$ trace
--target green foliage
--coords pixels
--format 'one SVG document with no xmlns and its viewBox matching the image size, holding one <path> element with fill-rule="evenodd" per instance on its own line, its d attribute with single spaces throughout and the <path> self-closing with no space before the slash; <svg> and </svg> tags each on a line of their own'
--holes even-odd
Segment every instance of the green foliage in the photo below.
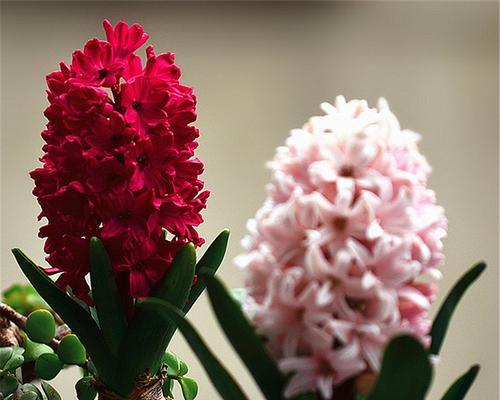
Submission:
<svg viewBox="0 0 500 400">
<path fill-rule="evenodd" d="M 23 340 L 23 346 L 25 350 L 24 354 L 24 362 L 31 362 L 35 361 L 40 355 L 48 353 L 54 353 L 53 349 L 47 345 L 42 343 L 36 343 L 31 340 L 24 332 L 22 332 Z"/>
<path fill-rule="evenodd" d="M 196 273 L 199 274 L 202 269 L 210 271 L 214 274 L 222 263 L 227 248 L 230 232 L 226 229 L 221 232 L 211 244 L 197 264 L 196 267 Z M 198 279 L 195 285 L 191 289 L 187 303 L 186 303 L 183 308 L 184 314 L 188 312 L 202 293 L 206 286 L 204 280 Z"/>
<path fill-rule="evenodd" d="M 92 358 L 94 364 L 99 372 L 99 377 L 103 383 L 112 387 L 116 361 L 94 320 L 84 308 L 69 296 L 58 288 L 50 278 L 38 267 L 19 249 L 13 249 L 12 251 L 20 267 L 33 286 L 43 297 L 52 308 L 60 316 L 76 335 L 81 339 Z"/>
<path fill-rule="evenodd" d="M 255 380 L 265 397 L 268 400 L 280 398 L 283 391 L 284 383 L 284 378 L 264 345 L 262 341 L 256 333 L 254 328 L 243 313 L 240 306 L 227 290 L 220 280 L 211 274 L 203 273 L 203 279 L 205 280 L 210 301 L 214 312 L 224 333 Z"/>
<path fill-rule="evenodd" d="M 450 387 L 442 398 L 442 400 L 463 400 L 476 378 L 478 374 L 480 369 L 479 365 L 474 365 L 465 373 L 456 380 Z"/>
<path fill-rule="evenodd" d="M 471 285 L 482 273 L 486 268 L 486 264 L 483 262 L 479 262 L 463 275 L 450 291 L 438 312 L 431 329 L 431 346 L 430 350 L 431 354 L 438 355 L 442 346 L 451 318 L 459 302 L 467 290 Z"/>
<path fill-rule="evenodd" d="M 153 311 L 156 315 L 159 318 L 173 322 L 181 332 L 203 365 L 207 374 L 223 399 L 240 400 L 248 399 L 232 376 L 211 351 L 198 333 L 184 317 L 183 313 L 179 309 L 164 301 L 153 298 L 148 298 L 138 306 Z"/>
<path fill-rule="evenodd" d="M 163 357 L 163 362 L 167 367 L 167 374 L 171 376 L 177 376 L 181 375 L 181 361 L 178 356 L 177 356 L 173 353 L 169 352 L 165 352 L 164 356 Z"/>
<path fill-rule="evenodd" d="M 390 341 L 385 350 L 379 375 L 378 380 L 374 389 L 368 400 L 420 400 L 424 399 L 432 381 L 432 369 L 427 351 L 417 339 L 411 336 L 402 335 L 394 338 Z"/>
<path fill-rule="evenodd" d="M 19 386 L 16 395 L 16 397 L 18 393 L 20 396 L 20 400 L 26 400 L 24 399 L 31 400 L 35 399 L 38 400 L 43 400 L 43 398 L 42 394 L 38 388 L 35 385 L 28 383 Z"/>
<path fill-rule="evenodd" d="M 38 309 L 48 309 L 48 305 L 33 287 L 31 284 L 14 284 L 2 292 L 2 302 L 8 305 L 23 315 L 27 316 L 32 312 Z"/>
<path fill-rule="evenodd" d="M 93 385 L 91 383 L 93 379 L 92 377 L 83 377 L 76 383 L 75 388 L 78 400 L 92 400 L 97 396 L 97 392 Z"/>
<path fill-rule="evenodd" d="M 184 399 L 187 400 L 191 400 L 195 399 L 198 393 L 198 386 L 196 381 L 191 378 L 187 377 L 182 377 L 179 381 Z"/>
<path fill-rule="evenodd" d="M 14 348 L 12 347 L 0 347 L 0 370 L 4 370 L 3 369 L 6 363 L 11 357 L 14 351 Z"/>
<path fill-rule="evenodd" d="M 136 379 L 148 368 L 152 374 L 157 373 L 161 365 L 162 358 L 168 344 L 175 330 L 175 326 L 169 319 L 159 319 L 156 314 L 149 310 L 136 307 L 135 313 L 130 323 L 120 351 L 120 363 L 122 370 L 120 376 L 120 385 L 127 394 L 131 389 Z M 178 307 L 182 307 L 185 303 L 192 285 L 196 262 L 196 254 L 194 246 L 190 243 L 181 248 L 174 259 L 166 275 L 152 291 L 152 297 L 168 301 Z"/>
<path fill-rule="evenodd" d="M 37 358 L 35 365 L 35 370 L 37 375 L 42 379 L 47 380 L 51 380 L 55 378 L 63 368 L 63 364 L 57 355 L 53 353 L 46 353 Z"/>
<path fill-rule="evenodd" d="M 124 313 L 119 298 L 116 282 L 113 276 L 111 263 L 102 242 L 97 237 L 93 237 L 90 241 L 90 255 L 91 269 L 90 274 L 93 299 L 95 303 L 95 308 L 103 335 L 109 347 L 116 356 L 117 354 L 126 329 L 126 323 Z"/>
<path fill-rule="evenodd" d="M 18 386 L 18 382 L 15 376 L 8 374 L 10 375 L 5 375 L 0 377 L 0 394 L 5 397 L 13 393 L 14 393 Z"/>
<path fill-rule="evenodd" d="M 42 309 L 36 310 L 29 314 L 28 318 L 27 318 L 25 331 L 29 338 L 35 342 L 47 344 L 51 342 L 55 335 L 56 329 L 56 325 L 54 317 L 50 311 Z"/>
<path fill-rule="evenodd" d="M 81 365 L 85 363 L 86 359 L 86 350 L 77 336 L 73 334 L 69 334 L 61 340 L 57 350 L 57 354 L 59 358 L 63 363 L 68 364 Z"/>
<path fill-rule="evenodd" d="M 47 383 L 42 381 L 41 383 L 42 389 L 45 394 L 45 395 L 47 398 L 47 400 L 62 400 L 61 396 L 57 393 L 57 392 L 51 385 Z"/>
<path fill-rule="evenodd" d="M 14 371 L 24 363 L 24 357 L 23 355 L 25 351 L 24 348 L 16 346 L 6 348 L 0 348 L 1 353 L 0 354 L 0 372 L 4 373 Z"/>
<path fill-rule="evenodd" d="M 189 369 L 186 363 L 173 353 L 165 352 L 163 359 L 163 364 L 167 366 L 167 374 L 168 374 L 163 387 L 163 391 L 165 396 L 173 397 L 171 392 L 172 390 L 173 382 L 176 381 L 180 384 L 184 399 L 187 400 L 191 400 L 195 398 L 198 392 L 198 387 L 196 382 L 194 379 L 185 376 Z"/>
</svg>

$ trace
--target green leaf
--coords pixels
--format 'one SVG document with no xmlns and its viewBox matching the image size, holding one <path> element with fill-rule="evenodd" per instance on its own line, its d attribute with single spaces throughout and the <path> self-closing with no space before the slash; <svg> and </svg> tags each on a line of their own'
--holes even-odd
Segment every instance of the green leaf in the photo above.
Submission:
<svg viewBox="0 0 500 400">
<path fill-rule="evenodd" d="M 19 367 L 24 363 L 24 358 L 23 354 L 15 350 L 14 351 L 12 355 L 6 363 L 3 368 L 4 371 L 13 371 Z"/>
<path fill-rule="evenodd" d="M 172 390 L 173 386 L 173 382 L 172 378 L 167 377 L 164 381 L 163 388 L 162 386 L 162 391 L 165 397 L 168 397 L 173 398 Z"/>
<path fill-rule="evenodd" d="M 442 346 L 451 318 L 459 302 L 468 288 L 481 274 L 485 269 L 487 265 L 483 262 L 479 262 L 463 275 L 457 283 L 453 287 L 445 299 L 436 316 L 431 329 L 431 341 L 430 354 L 438 355 Z"/>
<path fill-rule="evenodd" d="M 106 342 L 113 353 L 117 355 L 122 340 L 126 329 L 126 323 L 124 313 L 120 301 L 116 282 L 113 275 L 110 261 L 107 253 L 100 239 L 96 237 L 92 237 L 90 241 L 90 260 L 91 266 L 90 275 L 93 299 L 101 330 Z"/>
<path fill-rule="evenodd" d="M 193 379 L 188 377 L 184 377 L 179 380 L 179 381 L 182 391 L 183 396 L 185 400 L 194 400 L 196 397 L 198 393 L 198 387 L 197 382 Z"/>
<path fill-rule="evenodd" d="M 182 333 L 204 367 L 207 374 L 223 399 L 240 400 L 248 399 L 232 376 L 211 351 L 198 333 L 184 317 L 183 313 L 172 305 L 164 301 L 153 298 L 148 298 L 139 305 L 139 308 L 145 308 L 155 313 L 156 317 L 172 321 Z"/>
<path fill-rule="evenodd" d="M 178 376 L 181 368 L 180 363 L 180 359 L 174 354 L 170 352 L 166 352 L 163 357 L 163 363 L 167 365 L 168 369 L 167 370 L 167 375 Z"/>
<path fill-rule="evenodd" d="M 47 344 L 51 342 L 55 335 L 56 331 L 56 325 L 55 320 L 53 315 L 50 311 L 43 309 L 32 311 L 32 313 L 27 317 L 25 331 L 29 338 L 35 342 Z"/>
<path fill-rule="evenodd" d="M 42 389 L 45 394 L 47 398 L 47 400 L 62 400 L 61 396 L 57 393 L 57 392 L 51 385 L 47 383 L 42 381 L 41 383 Z"/>
<path fill-rule="evenodd" d="M 450 387 L 442 398 L 442 400 L 460 400 L 464 399 L 468 391 L 472 385 L 476 378 L 478 374 L 480 369 L 479 365 L 473 365 L 468 371 L 457 379 Z"/>
<path fill-rule="evenodd" d="M 21 399 L 25 400 L 22 396 L 27 395 L 26 399 L 30 400 L 37 399 L 37 400 L 41 400 L 43 399 L 42 394 L 36 386 L 30 383 L 25 383 L 27 384 L 20 385 L 16 394 L 15 395 L 16 399 L 18 394 L 21 395 L 20 398 Z M 35 397 L 33 397 L 34 393 Z"/>
<path fill-rule="evenodd" d="M 42 398 L 35 392 L 30 391 L 25 393 L 20 396 L 19 400 L 42 400 Z"/>
<path fill-rule="evenodd" d="M 179 375 L 182 376 L 186 375 L 189 370 L 189 369 L 187 365 L 183 360 L 179 360 L 180 362 L 180 366 Z"/>
<path fill-rule="evenodd" d="M 13 249 L 12 251 L 19 265 L 23 272 L 34 287 L 53 309 L 78 336 L 84 344 L 99 372 L 99 377 L 105 384 L 110 385 L 112 381 L 112 374 L 115 369 L 115 365 L 114 358 L 92 317 L 79 305 L 71 298 L 57 287 L 54 282 L 19 249 Z"/>
<path fill-rule="evenodd" d="M 175 331 L 175 326 L 170 320 L 158 319 L 156 313 L 146 309 L 136 309 L 122 344 L 120 355 L 120 385 L 125 395 L 130 391 L 135 380 L 148 369 L 153 374 L 157 373 L 161 366 L 163 355 Z M 166 275 L 152 291 L 151 296 L 167 301 L 177 307 L 182 308 L 186 301 L 193 282 L 196 262 L 196 252 L 193 244 L 189 243 L 181 248 L 174 259 Z"/>
<path fill-rule="evenodd" d="M 64 365 L 55 353 L 47 353 L 42 355 L 36 360 L 35 365 L 35 371 L 38 377 L 45 380 L 51 380 L 55 378 L 59 374 L 62 369 Z"/>
<path fill-rule="evenodd" d="M 203 269 L 210 271 L 214 274 L 222 263 L 226 251 L 230 233 L 230 232 L 227 228 L 221 232 L 211 244 L 197 264 L 196 269 L 196 273 L 199 273 Z M 188 301 L 183 308 L 184 314 L 188 312 L 202 293 L 206 287 L 205 283 L 202 279 L 198 279 L 195 285 L 191 289 Z"/>
<path fill-rule="evenodd" d="M 283 392 L 284 378 L 253 327 L 244 315 L 240 306 L 234 299 L 219 279 L 207 273 L 202 273 L 203 279 L 206 281 L 207 289 L 212 308 L 226 336 L 241 359 L 245 364 L 250 373 L 251 373 L 266 399 L 275 399 L 280 398 Z"/>
<path fill-rule="evenodd" d="M 390 341 L 385 350 L 383 357 L 382 364 L 377 383 L 368 400 L 420 400 L 424 399 L 430 385 L 432 378 L 432 369 L 427 351 L 417 339 L 411 336 L 403 335 L 396 337 Z"/>
<path fill-rule="evenodd" d="M 3 368 L 7 361 L 9 360 L 13 353 L 13 348 L 11 347 L 0 347 L 0 370 L 3 370 Z"/>
<path fill-rule="evenodd" d="M 94 400 L 97 395 L 97 391 L 96 390 L 91 383 L 94 377 L 88 376 L 82 378 L 76 383 L 75 388 L 78 400 Z"/>
<path fill-rule="evenodd" d="M 43 354 L 50 353 L 54 353 L 53 349 L 49 346 L 45 344 L 40 343 L 36 343 L 29 339 L 26 333 L 21 332 L 24 344 L 25 352 L 23 355 L 26 362 L 31 362 L 36 361 L 37 358 Z"/>
<path fill-rule="evenodd" d="M 4 397 L 14 393 L 18 386 L 18 382 L 15 376 L 11 375 L 5 375 L 0 378 L 0 392 Z"/>
</svg>

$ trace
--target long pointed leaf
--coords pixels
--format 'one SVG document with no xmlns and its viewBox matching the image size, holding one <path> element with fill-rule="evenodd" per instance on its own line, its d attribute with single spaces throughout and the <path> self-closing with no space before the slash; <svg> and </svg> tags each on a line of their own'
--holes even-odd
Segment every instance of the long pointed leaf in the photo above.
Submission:
<svg viewBox="0 0 500 400">
<path fill-rule="evenodd" d="M 226 251 L 230 233 L 229 230 L 226 229 L 221 232 L 211 244 L 197 264 L 196 269 L 196 273 L 199 273 L 202 269 L 209 270 L 215 273 L 221 264 L 223 260 Z M 182 309 L 186 314 L 191 308 L 202 293 L 206 286 L 205 281 L 199 278 L 195 285 L 191 289 L 188 302 L 186 304 Z"/>
<path fill-rule="evenodd" d="M 159 370 L 164 352 L 175 330 L 175 326 L 170 320 L 158 319 L 156 313 L 146 309 L 136 309 L 122 343 L 120 363 L 121 368 L 119 372 L 121 385 L 124 394 L 128 394 L 138 376 L 142 374 L 147 369 L 154 374 Z M 152 292 L 151 296 L 167 301 L 177 307 L 182 308 L 186 301 L 194 278 L 196 259 L 195 247 L 189 242 L 179 250 L 166 275 Z"/>
<path fill-rule="evenodd" d="M 239 304 L 235 301 L 219 279 L 208 273 L 202 273 L 204 281 L 206 281 L 207 289 L 213 310 L 226 336 L 253 377 L 267 400 L 280 399 L 283 392 L 284 378 L 269 353 L 256 333 L 254 328 L 249 322 L 243 313 Z"/>
<path fill-rule="evenodd" d="M 44 299 L 57 313 L 80 339 L 89 353 L 98 371 L 100 379 L 105 383 L 110 385 L 112 381 L 112 375 L 114 368 L 114 359 L 97 326 L 91 316 L 79 305 L 65 293 L 57 287 L 53 281 L 19 249 L 13 249 L 12 251 L 21 269 L 33 286 Z"/>
<path fill-rule="evenodd" d="M 433 323 L 430 335 L 431 337 L 431 345 L 430 350 L 431 354 L 438 355 L 442 346 L 451 318 L 459 302 L 468 288 L 481 274 L 485 269 L 487 265 L 483 262 L 479 262 L 464 274 L 457 283 L 453 286 L 443 303 L 437 314 Z"/>
<path fill-rule="evenodd" d="M 204 367 L 207 374 L 223 399 L 238 400 L 244 400 L 248 398 L 242 391 L 238 384 L 227 370 L 210 350 L 206 344 L 189 322 L 184 317 L 182 312 L 167 302 L 153 298 L 148 298 L 140 304 L 139 308 L 145 308 L 154 312 L 157 317 L 171 321 L 176 324 Z"/>
<path fill-rule="evenodd" d="M 461 376 L 452 384 L 443 397 L 442 400 L 463 400 L 476 378 L 478 374 L 480 369 L 479 365 L 474 365 L 465 373 Z"/>
<path fill-rule="evenodd" d="M 93 237 L 90 241 L 90 253 L 91 269 L 90 274 L 92 290 L 92 294 L 101 330 L 106 341 L 112 352 L 117 355 L 121 341 L 123 338 L 126 328 L 126 323 L 122 307 L 120 303 L 118 291 L 107 252 L 99 238 Z"/>
<path fill-rule="evenodd" d="M 392 339 L 386 348 L 384 354 L 378 380 L 373 393 L 369 396 L 368 400 L 420 400 L 424 399 L 430 385 L 432 378 L 432 369 L 427 352 L 419 341 L 415 337 L 403 335 Z"/>
</svg>

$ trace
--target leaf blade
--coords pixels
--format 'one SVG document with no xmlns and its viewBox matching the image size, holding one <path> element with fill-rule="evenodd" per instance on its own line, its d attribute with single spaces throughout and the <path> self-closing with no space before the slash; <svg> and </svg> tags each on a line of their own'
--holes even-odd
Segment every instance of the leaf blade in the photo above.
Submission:
<svg viewBox="0 0 500 400">
<path fill-rule="evenodd" d="M 117 285 L 113 276 L 111 264 L 108 255 L 104 246 L 100 239 L 96 237 L 92 237 L 90 241 L 90 262 L 91 266 L 90 275 L 92 290 L 92 294 L 98 319 L 103 336 L 111 350 L 116 356 L 117 354 L 126 329 L 126 323 L 124 313 L 120 303 Z"/>
<path fill-rule="evenodd" d="M 479 262 L 466 272 L 456 283 L 449 292 L 439 310 L 433 322 L 430 334 L 431 339 L 430 354 L 438 355 L 440 351 L 453 314 L 459 302 L 467 290 L 479 277 L 486 268 L 486 264 L 483 262 Z"/>
<path fill-rule="evenodd" d="M 478 374 L 480 369 L 480 365 L 473 365 L 469 370 L 458 378 L 450 387 L 442 398 L 442 400 L 463 400 L 470 388 L 474 382 Z"/>
<path fill-rule="evenodd" d="M 224 399 L 239 400 L 246 400 L 247 398 L 226 368 L 221 363 L 217 358 L 209 349 L 206 344 L 189 322 L 184 317 L 182 312 L 167 302 L 153 298 L 148 298 L 141 303 L 139 307 L 148 309 L 156 313 L 159 317 L 173 321 L 186 339 L 202 364 L 215 387 Z"/>
<path fill-rule="evenodd" d="M 138 376 L 148 369 L 153 373 L 157 372 L 160 368 L 163 355 L 172 336 L 175 331 L 175 326 L 170 320 L 158 320 L 156 314 L 146 309 L 136 309 L 133 319 L 130 323 L 126 334 L 123 340 L 120 353 L 120 365 L 123 366 L 120 371 L 120 381 L 124 391 L 131 390 L 130 383 L 135 381 Z M 184 305 L 188 296 L 194 277 L 196 261 L 196 253 L 193 245 L 189 243 L 182 247 L 176 255 L 168 272 L 164 278 L 152 292 L 151 296 L 167 301 L 180 308 Z"/>
<path fill-rule="evenodd" d="M 101 379 L 108 385 L 112 382 L 111 373 L 113 370 L 113 357 L 102 336 L 96 324 L 89 314 L 79 305 L 65 293 L 59 289 L 51 279 L 37 266 L 19 249 L 13 249 L 12 251 L 21 269 L 33 286 L 44 299 L 71 328 L 73 332 L 77 334 L 84 344 L 99 372 Z"/>
<path fill-rule="evenodd" d="M 256 333 L 254 328 L 249 322 L 243 313 L 241 308 L 218 278 L 208 273 L 203 273 L 203 279 L 206 281 L 207 289 L 212 308 L 227 338 L 241 359 L 244 363 L 258 385 L 266 399 L 276 399 L 282 396 L 284 384 L 284 378 L 269 353 Z"/>
<path fill-rule="evenodd" d="M 368 398 L 370 400 L 423 400 L 429 388 L 432 378 L 432 367 L 428 357 L 428 353 L 417 339 L 411 336 L 403 335 L 394 338 L 390 341 L 385 350 L 380 371 L 378 380 L 372 393 Z"/>
<path fill-rule="evenodd" d="M 199 273 L 203 269 L 209 270 L 215 273 L 221 264 L 223 260 L 227 247 L 230 234 L 230 230 L 225 229 L 216 237 L 197 264 L 196 267 L 196 273 Z M 188 312 L 205 289 L 206 285 L 204 281 L 199 278 L 195 285 L 191 289 L 188 302 L 186 304 L 183 308 L 184 313 Z"/>
</svg>

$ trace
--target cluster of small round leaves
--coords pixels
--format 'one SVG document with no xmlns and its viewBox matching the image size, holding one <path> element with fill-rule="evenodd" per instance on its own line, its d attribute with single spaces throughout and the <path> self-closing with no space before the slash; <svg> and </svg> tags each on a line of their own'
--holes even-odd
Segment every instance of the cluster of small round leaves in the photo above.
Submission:
<svg viewBox="0 0 500 400">
<path fill-rule="evenodd" d="M 75 295 L 90 303 L 89 290 L 85 278 L 89 271 L 89 241 L 94 235 L 102 240 L 110 256 L 118 286 L 124 298 L 137 298 L 147 296 L 151 287 L 165 275 L 177 250 L 188 241 L 200 246 L 203 242 L 195 230 L 202 221 L 201 213 L 209 194 L 203 190 L 204 182 L 199 179 L 204 166 L 194 155 L 199 132 L 191 123 L 196 119 L 196 98 L 191 88 L 179 83 L 180 71 L 171 53 L 156 55 L 152 46 L 147 47 L 145 64 L 135 52 L 149 39 L 142 27 L 119 22 L 113 27 L 108 21 L 104 21 L 106 40 L 93 39 L 86 43 L 83 50 L 74 51 L 70 66 L 62 62 L 59 70 L 47 76 L 49 107 L 44 111 L 49 123 L 41 135 L 46 143 L 43 147 L 42 166 L 30 173 L 35 182 L 34 192 L 42 209 L 39 217 L 48 221 L 40 230 L 39 237 L 46 238 L 45 249 L 50 267 L 45 270 L 50 274 L 61 273 L 57 283 L 62 287 L 70 287 Z M 169 232 L 168 238 L 162 237 L 162 227 Z"/>
<path fill-rule="evenodd" d="M 443 260 L 441 239 L 446 235 L 446 221 L 443 209 L 436 204 L 434 192 L 426 187 L 430 167 L 416 146 L 420 135 L 402 128 L 384 100 L 380 100 L 378 109 L 370 108 L 365 101 L 355 100 L 347 102 L 340 96 L 334 105 L 323 104 L 326 115 L 314 117 L 301 129 L 293 130 L 285 145 L 279 148 L 270 166 L 273 176 L 265 203 L 248 225 L 249 235 L 242 241 L 246 252 L 237 260 L 245 270 L 248 293 L 243 307 L 264 337 L 284 373 L 292 375 L 285 392 L 285 397 L 293 397 L 304 391 L 317 390 L 322 398 L 330 399 L 343 382 L 366 372 L 376 373 L 379 369 L 382 351 L 392 336 L 409 332 L 427 342 L 430 325 L 428 310 L 436 295 L 436 281 L 441 275 L 438 268 Z"/>
</svg>

